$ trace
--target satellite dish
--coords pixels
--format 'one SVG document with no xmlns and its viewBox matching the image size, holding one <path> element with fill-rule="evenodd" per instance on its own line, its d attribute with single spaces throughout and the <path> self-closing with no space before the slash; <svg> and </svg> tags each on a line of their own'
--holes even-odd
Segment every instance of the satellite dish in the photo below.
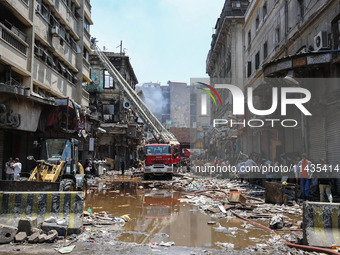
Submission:
<svg viewBox="0 0 340 255">
<path fill-rule="evenodd" d="M 126 109 L 130 109 L 131 107 L 131 105 L 129 101 L 125 100 L 123 103 L 123 107 Z"/>
</svg>

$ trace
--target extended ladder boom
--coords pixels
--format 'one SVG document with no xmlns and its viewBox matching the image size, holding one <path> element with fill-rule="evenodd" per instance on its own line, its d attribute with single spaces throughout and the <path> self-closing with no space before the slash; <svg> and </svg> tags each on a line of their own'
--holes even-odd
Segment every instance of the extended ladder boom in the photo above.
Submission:
<svg viewBox="0 0 340 255">
<path fill-rule="evenodd" d="M 139 97 L 137 94 L 126 81 L 119 72 L 109 60 L 104 53 L 100 50 L 98 46 L 93 45 L 93 49 L 109 73 L 115 80 L 116 84 L 130 103 L 132 107 L 145 124 L 147 125 L 150 131 L 154 136 L 156 138 L 161 142 L 165 143 L 169 142 L 173 144 L 177 144 L 179 143 L 173 134 L 168 131 L 159 121 Z"/>
</svg>

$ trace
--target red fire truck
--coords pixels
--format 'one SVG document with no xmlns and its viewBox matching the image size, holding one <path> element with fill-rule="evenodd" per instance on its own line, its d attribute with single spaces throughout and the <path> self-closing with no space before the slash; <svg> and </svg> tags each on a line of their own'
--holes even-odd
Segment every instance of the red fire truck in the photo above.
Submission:
<svg viewBox="0 0 340 255">
<path fill-rule="evenodd" d="M 174 172 L 177 168 L 177 166 L 180 160 L 180 149 L 179 144 L 172 144 L 168 143 L 166 144 L 146 144 L 145 149 L 145 156 L 144 179 L 146 180 L 158 176 L 171 180 Z"/>
</svg>

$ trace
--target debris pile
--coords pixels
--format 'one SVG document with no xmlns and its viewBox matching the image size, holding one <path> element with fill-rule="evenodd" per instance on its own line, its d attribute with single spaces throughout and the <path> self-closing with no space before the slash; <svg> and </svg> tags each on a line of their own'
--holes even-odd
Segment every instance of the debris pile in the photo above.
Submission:
<svg viewBox="0 0 340 255">
<path fill-rule="evenodd" d="M 8 226 L 4 225 L 0 225 L 0 243 L 4 244 L 12 242 L 22 243 L 26 242 L 31 243 L 45 243 L 43 242 L 51 243 L 57 240 L 61 240 L 65 238 L 67 233 L 67 225 L 58 225 L 58 221 L 64 223 L 63 219 L 54 219 L 56 223 L 52 222 L 52 218 L 50 218 L 45 222 L 43 224 L 37 225 L 37 217 L 27 217 L 19 220 L 18 227 Z"/>
<path fill-rule="evenodd" d="M 124 224 L 128 221 L 131 220 L 129 216 L 130 215 L 123 215 L 120 217 L 116 217 L 111 215 L 104 211 L 97 213 L 90 213 L 89 210 L 88 211 L 84 211 L 84 215 L 83 224 L 85 226 L 91 225 L 95 226 L 102 225 Z"/>
</svg>

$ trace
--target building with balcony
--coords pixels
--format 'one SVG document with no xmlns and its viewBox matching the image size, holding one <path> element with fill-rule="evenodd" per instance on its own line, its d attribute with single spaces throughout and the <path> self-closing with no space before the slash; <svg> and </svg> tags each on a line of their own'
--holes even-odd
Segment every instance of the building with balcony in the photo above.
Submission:
<svg viewBox="0 0 340 255">
<path fill-rule="evenodd" d="M 89 65 L 90 41 L 90 27 L 93 23 L 91 19 L 91 6 L 89 0 L 80 1 L 76 0 L 5 0 L 0 2 L 0 104 L 1 108 L 0 139 L 0 165 L 3 169 L 4 163 L 9 157 L 19 157 L 23 164 L 23 170 L 30 170 L 25 157 L 33 152 L 40 156 L 32 149 L 33 141 L 37 141 L 41 138 L 64 136 L 79 138 L 78 134 L 85 134 L 79 139 L 82 140 L 95 135 L 93 127 L 97 122 L 89 117 L 86 110 L 89 104 L 89 93 L 83 89 L 82 83 L 91 81 Z"/>
<path fill-rule="evenodd" d="M 102 122 L 100 126 L 102 132 L 98 135 L 97 144 L 94 155 L 98 158 L 111 158 L 115 160 L 115 170 L 119 170 L 123 161 L 125 167 L 130 167 L 134 166 L 134 162 L 138 159 L 138 149 L 144 138 L 143 128 L 143 124 L 138 121 L 138 117 L 131 107 L 129 102 L 119 88 L 115 80 L 104 67 L 97 55 L 90 55 L 90 65 L 92 82 L 87 85 L 86 89 L 90 96 L 90 104 L 91 116 L 97 118 Z M 133 90 L 138 82 L 129 58 L 123 53 L 103 52 L 130 86 Z"/>
<path fill-rule="evenodd" d="M 276 118 L 295 119 L 299 124 L 293 128 L 284 128 L 279 125 L 274 127 L 266 127 L 259 130 L 248 128 L 242 144 L 242 150 L 248 153 L 255 152 L 264 154 L 268 158 L 272 160 L 281 158 L 283 154 L 290 154 L 306 152 L 311 160 L 316 163 L 322 158 L 327 159 L 330 164 L 335 165 L 340 163 L 340 134 L 339 130 L 340 118 L 340 91 L 339 82 L 340 70 L 339 66 L 340 56 L 339 32 L 340 28 L 340 2 L 335 0 L 280 1 L 257 0 L 252 1 L 245 15 L 245 21 L 244 30 L 246 37 L 244 44 L 245 51 L 244 66 L 246 66 L 245 87 L 252 87 L 257 109 L 269 109 L 271 105 L 272 91 L 273 87 L 293 87 L 307 89 L 311 94 L 311 99 L 304 105 L 312 115 L 307 117 L 296 107 L 289 107 L 285 116 L 280 113 L 281 107 L 269 117 Z M 247 113 L 247 119 L 262 117 Z M 275 83 L 272 78 L 278 79 Z"/>
</svg>

